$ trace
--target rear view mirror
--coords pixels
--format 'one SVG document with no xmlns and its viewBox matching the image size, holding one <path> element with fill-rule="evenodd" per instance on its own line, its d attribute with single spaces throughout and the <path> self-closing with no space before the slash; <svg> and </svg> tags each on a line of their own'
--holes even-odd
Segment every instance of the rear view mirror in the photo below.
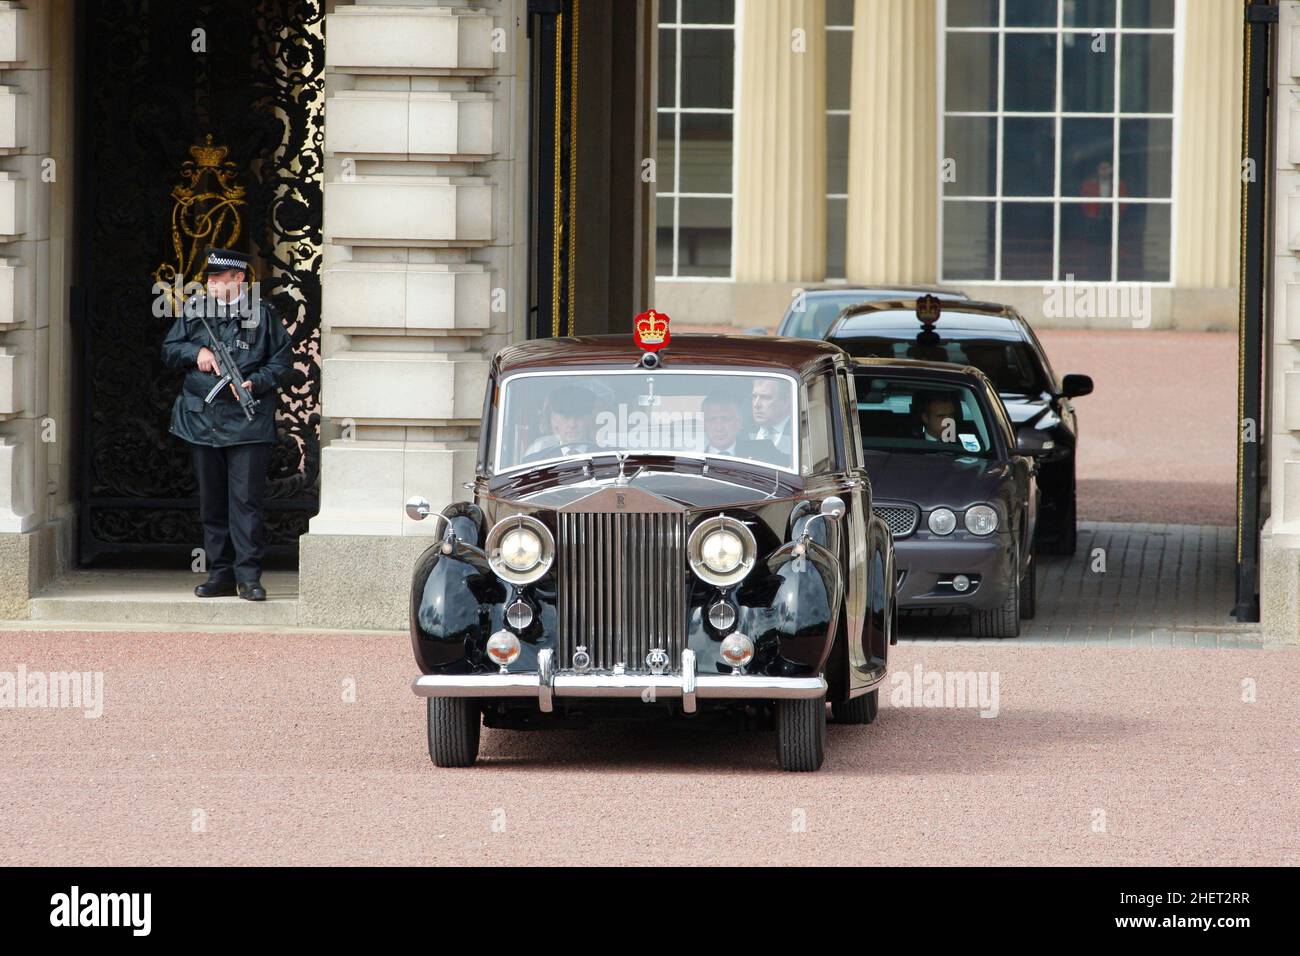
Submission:
<svg viewBox="0 0 1300 956">
<path fill-rule="evenodd" d="M 1067 398 L 1073 398 L 1091 394 L 1094 388 L 1094 383 L 1090 376 L 1081 374 L 1066 374 L 1062 382 L 1061 395 Z"/>
</svg>

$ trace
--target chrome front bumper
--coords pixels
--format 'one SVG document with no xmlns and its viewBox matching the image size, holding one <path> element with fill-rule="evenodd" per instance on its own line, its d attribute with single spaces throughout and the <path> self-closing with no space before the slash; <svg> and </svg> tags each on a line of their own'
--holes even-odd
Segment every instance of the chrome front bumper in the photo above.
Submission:
<svg viewBox="0 0 1300 956">
<path fill-rule="evenodd" d="M 661 675 L 589 673 L 554 673 L 553 651 L 545 648 L 538 656 L 537 673 L 446 675 L 421 675 L 412 682 L 412 690 L 419 697 L 537 697 L 541 712 L 552 712 L 554 697 L 591 698 L 641 698 L 649 703 L 661 698 L 681 699 L 683 712 L 695 713 L 698 699 L 779 699 L 816 698 L 826 694 L 827 682 L 821 677 L 773 677 L 762 675 L 696 674 L 695 654 L 688 649 L 682 652 L 682 673 Z"/>
</svg>

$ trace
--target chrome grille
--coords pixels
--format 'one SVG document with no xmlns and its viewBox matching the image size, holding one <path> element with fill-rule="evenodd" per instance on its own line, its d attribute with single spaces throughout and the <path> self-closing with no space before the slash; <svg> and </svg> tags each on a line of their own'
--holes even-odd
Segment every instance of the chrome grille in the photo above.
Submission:
<svg viewBox="0 0 1300 956">
<path fill-rule="evenodd" d="M 873 513 L 884 520 L 894 538 L 901 538 L 912 534 L 916 529 L 919 518 L 919 511 L 915 506 L 901 505 L 882 505 L 872 507 Z"/>
<path fill-rule="evenodd" d="M 684 516 L 678 513 L 559 513 L 558 520 L 559 647 L 557 668 L 570 671 L 577 646 L 585 646 L 590 656 L 592 670 L 608 670 L 621 663 L 629 671 L 647 671 L 646 656 L 653 647 L 668 650 L 671 671 L 679 669 L 686 638 L 686 591 L 683 578 L 686 565 L 686 533 Z"/>
</svg>

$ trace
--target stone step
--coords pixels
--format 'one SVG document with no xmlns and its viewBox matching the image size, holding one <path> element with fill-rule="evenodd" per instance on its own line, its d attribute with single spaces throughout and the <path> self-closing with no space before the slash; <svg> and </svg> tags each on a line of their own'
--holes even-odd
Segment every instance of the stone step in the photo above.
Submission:
<svg viewBox="0 0 1300 956">
<path fill-rule="evenodd" d="M 33 620 L 107 624 L 239 625 L 257 628 L 295 626 L 298 621 L 298 600 L 297 573 L 285 571 L 265 573 L 261 579 L 269 598 L 262 602 L 252 602 L 233 597 L 201 599 L 194 596 L 193 588 L 204 577 L 184 571 L 75 570 L 67 573 L 28 602 Z"/>
</svg>

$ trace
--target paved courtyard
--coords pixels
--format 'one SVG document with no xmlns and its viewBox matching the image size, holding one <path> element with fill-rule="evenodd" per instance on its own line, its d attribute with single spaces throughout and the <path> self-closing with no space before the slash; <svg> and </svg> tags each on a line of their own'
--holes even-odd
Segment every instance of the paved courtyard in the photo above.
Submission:
<svg viewBox="0 0 1300 956">
<path fill-rule="evenodd" d="M 1020 641 L 1109 643 L 1124 646 L 1237 646 L 1241 641 L 1259 641 L 1258 624 L 1239 624 L 1228 614 L 1234 605 L 1235 528 L 1225 526 L 1082 522 L 1077 553 L 1071 557 L 1042 556 L 1037 582 L 1038 608 L 1035 619 L 1023 622 Z M 900 628 L 905 639 L 950 638 L 967 641 L 969 617 L 965 614 L 916 612 L 905 615 Z"/>
</svg>

